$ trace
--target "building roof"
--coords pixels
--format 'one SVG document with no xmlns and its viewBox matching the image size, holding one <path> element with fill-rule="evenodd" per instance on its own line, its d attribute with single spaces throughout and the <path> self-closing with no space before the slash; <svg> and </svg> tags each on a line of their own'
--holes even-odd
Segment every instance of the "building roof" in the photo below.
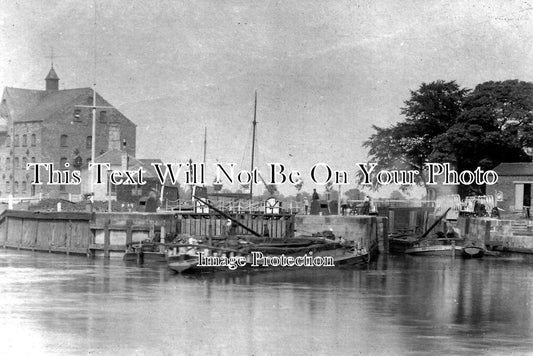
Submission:
<svg viewBox="0 0 533 356">
<path fill-rule="evenodd" d="M 107 151 L 100 155 L 95 158 L 95 162 L 100 163 L 108 163 L 113 166 L 120 166 L 122 163 L 122 157 L 123 151 L 116 149 L 111 150 Z M 141 164 L 136 158 L 129 154 L 128 155 L 128 165 L 131 166 L 137 165 L 137 166 Z"/>
<path fill-rule="evenodd" d="M 133 171 L 137 170 L 142 167 L 144 174 L 145 178 L 158 178 L 158 176 L 155 169 L 152 165 L 152 163 L 164 163 L 159 159 L 138 159 L 129 154 L 128 155 L 128 170 Z M 115 166 L 121 166 L 122 162 L 122 155 L 125 152 L 117 149 L 112 149 L 95 158 L 96 163 L 109 163 L 111 167 Z M 170 179 L 167 175 L 164 185 L 168 187 L 179 186 L 178 182 L 174 185 L 170 183 Z"/>
<path fill-rule="evenodd" d="M 533 162 L 517 162 L 515 163 L 502 163 L 493 169 L 500 176 L 533 176 Z"/>
<path fill-rule="evenodd" d="M 3 96 L 6 108 L 9 118 L 16 122 L 43 121 L 51 120 L 67 112 L 70 116 L 75 109 L 77 105 L 91 106 L 93 103 L 93 90 L 90 88 L 83 88 L 60 90 L 36 90 L 6 87 Z M 112 119 L 119 120 L 126 120 L 133 125 L 135 125 L 115 108 L 113 108 L 109 115 Z M 96 96 L 96 102 L 97 106 L 112 106 L 97 93 Z"/>
<path fill-rule="evenodd" d="M 158 177 L 157 173 L 153 165 L 151 164 L 156 163 L 163 164 L 163 161 L 160 159 L 156 159 L 150 158 L 152 159 L 138 159 L 142 164 L 144 169 L 152 176 L 154 177 Z M 172 184 L 170 177 L 167 175 L 165 179 L 164 185 L 167 187 L 178 187 L 180 182 L 176 181 L 176 184 Z M 164 174 L 164 168 L 161 168 L 161 169 Z"/>
<path fill-rule="evenodd" d="M 48 80 L 52 79 L 53 80 L 59 80 L 59 78 L 55 71 L 53 67 L 52 67 L 49 72 L 46 78 L 44 79 Z"/>
</svg>

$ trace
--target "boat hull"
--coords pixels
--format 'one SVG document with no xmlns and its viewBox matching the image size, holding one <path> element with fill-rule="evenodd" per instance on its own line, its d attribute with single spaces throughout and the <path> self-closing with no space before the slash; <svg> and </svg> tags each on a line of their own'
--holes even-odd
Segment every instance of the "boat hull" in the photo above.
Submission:
<svg viewBox="0 0 533 356">
<path fill-rule="evenodd" d="M 225 266 L 199 266 L 197 258 L 181 261 L 169 261 L 168 267 L 175 272 L 187 274 L 196 273 L 209 273 L 225 271 L 227 272 L 250 271 L 265 271 L 283 269 L 316 268 L 327 268 L 336 267 L 343 268 L 368 266 L 368 264 L 378 252 L 377 245 L 372 247 L 369 251 L 355 251 L 344 248 L 340 248 L 329 250 L 320 250 L 314 253 L 308 253 L 312 257 L 331 257 L 333 260 L 333 266 L 282 266 L 284 265 L 275 266 L 253 265 L 249 262 L 232 270 Z M 304 256 L 304 254 L 290 254 L 283 255 L 294 258 Z M 277 254 L 269 256 L 282 256 Z"/>
<path fill-rule="evenodd" d="M 398 237 L 389 237 L 388 242 L 389 253 L 393 253 L 404 254 L 407 249 L 412 248 L 416 241 L 415 239 L 402 238 Z"/>
<path fill-rule="evenodd" d="M 456 256 L 461 254 L 463 249 L 461 246 L 451 245 L 431 245 L 429 246 L 424 246 L 412 247 L 405 250 L 405 253 L 411 255 L 417 255 L 438 256 Z"/>
<path fill-rule="evenodd" d="M 484 250 L 482 247 L 474 246 L 467 246 L 462 248 L 462 256 L 465 258 L 480 258 L 484 256 Z"/>
</svg>

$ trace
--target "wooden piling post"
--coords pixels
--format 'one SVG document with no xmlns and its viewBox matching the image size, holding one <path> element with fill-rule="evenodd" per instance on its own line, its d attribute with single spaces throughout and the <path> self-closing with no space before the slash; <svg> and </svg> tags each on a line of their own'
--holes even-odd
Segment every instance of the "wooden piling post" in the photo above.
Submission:
<svg viewBox="0 0 533 356">
<path fill-rule="evenodd" d="M 382 237 L 384 242 L 383 245 L 383 252 L 388 253 L 389 251 L 388 229 L 389 226 L 387 221 L 385 220 L 383 220 L 383 235 Z"/>
<path fill-rule="evenodd" d="M 132 243 L 132 229 L 133 221 L 130 219 L 129 218 L 126 222 L 126 250 L 129 248 Z"/>
<path fill-rule="evenodd" d="M 149 223 L 149 234 L 148 238 L 152 240 L 154 240 L 153 239 L 155 235 L 155 222 L 152 220 L 150 220 Z"/>
<path fill-rule="evenodd" d="M 489 220 L 485 221 L 485 228 L 484 241 L 484 245 L 486 246 L 490 244 L 491 238 L 490 232 L 491 230 L 491 222 L 492 221 Z"/>
<path fill-rule="evenodd" d="M 455 240 L 453 240 L 451 241 L 452 249 L 452 258 L 455 258 Z"/>
<path fill-rule="evenodd" d="M 70 220 L 67 225 L 66 239 L 65 243 L 66 249 L 66 254 L 69 255 L 70 255 L 71 236 L 72 234 L 72 223 Z"/>
<path fill-rule="evenodd" d="M 104 258 L 109 258 L 110 256 L 110 250 L 109 252 L 110 246 L 110 232 L 109 228 L 110 220 L 108 219 L 106 219 L 104 225 Z"/>
<path fill-rule="evenodd" d="M 3 246 L 5 250 L 7 242 L 9 230 L 9 217 L 5 217 L 5 227 L 6 225 L 5 232 L 4 241 Z"/>
</svg>

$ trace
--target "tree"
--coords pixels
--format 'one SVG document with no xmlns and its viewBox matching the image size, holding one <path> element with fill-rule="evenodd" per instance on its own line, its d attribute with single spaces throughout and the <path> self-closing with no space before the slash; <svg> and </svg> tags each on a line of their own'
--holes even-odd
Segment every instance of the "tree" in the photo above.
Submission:
<svg viewBox="0 0 533 356">
<path fill-rule="evenodd" d="M 392 200 L 406 200 L 406 198 L 400 191 L 396 190 L 392 191 L 389 197 Z"/>
<path fill-rule="evenodd" d="M 502 162 L 522 162 L 531 160 L 523 149 L 533 144 L 533 131 L 531 127 L 533 120 L 533 84 L 514 80 L 510 80 L 502 82 L 488 82 L 478 85 L 465 99 L 462 112 L 457 122 L 446 131 L 435 138 L 433 143 L 434 149 L 429 158 L 436 162 L 451 162 L 458 171 L 474 170 L 478 167 L 485 170 L 493 168 Z M 470 193 L 484 194 L 485 186 L 471 185 L 467 187 L 462 186 L 460 192 L 462 196 Z"/>
<path fill-rule="evenodd" d="M 274 184 L 269 184 L 265 186 L 265 187 L 268 192 L 268 193 L 270 196 L 274 196 L 278 191 L 277 186 Z"/>
<path fill-rule="evenodd" d="M 448 82 L 438 81 L 427 84 L 423 83 L 417 91 L 411 91 L 411 98 L 405 102 L 405 106 L 400 111 L 406 117 L 405 121 L 396 124 L 388 128 L 372 127 L 377 131 L 362 146 L 369 148 L 369 155 L 372 161 L 383 167 L 390 169 L 411 170 L 419 170 L 418 182 L 424 184 L 424 178 L 422 174 L 425 164 L 433 151 L 433 139 L 455 124 L 462 109 L 463 101 L 469 90 L 461 88 L 455 81 Z"/>
<path fill-rule="evenodd" d="M 301 180 L 296 184 L 293 186 L 296 188 L 297 192 L 300 192 L 302 188 L 304 183 L 303 180 Z"/>
<path fill-rule="evenodd" d="M 215 192 L 220 192 L 222 190 L 223 186 L 223 184 L 221 183 L 217 183 L 216 178 L 213 182 L 213 188 Z"/>
<path fill-rule="evenodd" d="M 425 185 L 424 170 L 425 163 L 431 162 L 442 163 L 450 163 L 460 172 L 464 170 L 491 169 L 503 161 L 513 162 L 529 160 L 523 149 L 525 145 L 533 144 L 533 129 L 531 124 L 533 120 L 533 84 L 517 81 L 489 82 L 478 85 L 473 91 L 459 87 L 454 81 L 448 82 L 439 81 L 428 84 L 423 83 L 417 91 L 412 92 L 401 111 L 406 119 L 388 128 L 373 127 L 377 131 L 363 145 L 369 149 L 370 158 L 380 166 L 387 169 L 411 169 L 420 171 L 417 183 Z M 470 188 L 481 194 L 484 187 L 463 187 L 460 193 L 466 195 Z M 376 174 L 380 169 L 375 169 Z"/>
<path fill-rule="evenodd" d="M 349 200 L 359 200 L 364 199 L 365 195 L 366 194 L 360 191 L 360 190 L 356 188 L 354 188 L 347 190 L 344 194 L 347 198 Z"/>
</svg>

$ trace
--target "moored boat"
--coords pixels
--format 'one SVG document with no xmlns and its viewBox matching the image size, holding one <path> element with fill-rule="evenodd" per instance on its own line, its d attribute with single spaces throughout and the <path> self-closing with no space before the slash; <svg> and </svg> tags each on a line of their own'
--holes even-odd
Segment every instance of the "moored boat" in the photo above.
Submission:
<svg viewBox="0 0 533 356">
<path fill-rule="evenodd" d="M 123 261 L 130 262 L 135 262 L 141 264 L 145 262 L 163 263 L 167 261 L 166 254 L 164 250 L 164 246 L 162 244 L 154 242 L 150 240 L 147 240 L 139 242 L 133 243 L 129 245 L 127 250 L 123 256 Z"/>
<path fill-rule="evenodd" d="M 417 247 L 421 241 L 426 241 L 429 239 L 427 237 L 432 230 L 439 224 L 441 220 L 445 218 L 450 209 L 449 207 L 423 234 L 419 236 L 415 236 L 414 234 L 402 233 L 393 233 L 388 236 L 388 244 L 390 253 L 413 253 L 413 251 L 418 251 Z"/>
<path fill-rule="evenodd" d="M 485 250 L 484 248 L 477 246 L 464 246 L 462 249 L 462 256 L 465 258 L 480 258 L 484 256 Z"/>
<path fill-rule="evenodd" d="M 172 270 L 179 273 L 207 273 L 223 271 L 262 271 L 283 268 L 306 268 L 315 267 L 319 268 L 338 267 L 349 267 L 366 266 L 378 253 L 377 243 L 371 245 L 369 249 L 357 247 L 353 245 L 345 245 L 337 243 L 325 242 L 321 244 L 316 243 L 303 247 L 296 247 L 290 244 L 285 248 L 276 243 L 276 246 L 258 244 L 237 250 L 231 250 L 202 245 L 203 251 L 200 256 L 199 252 L 196 257 L 180 261 L 169 262 L 168 267 Z"/>
<path fill-rule="evenodd" d="M 463 247 L 458 244 L 459 240 L 456 239 L 438 238 L 436 239 L 428 239 L 420 241 L 416 243 L 411 247 L 405 250 L 405 253 L 411 255 L 451 256 L 455 256 L 462 253 Z"/>
</svg>

